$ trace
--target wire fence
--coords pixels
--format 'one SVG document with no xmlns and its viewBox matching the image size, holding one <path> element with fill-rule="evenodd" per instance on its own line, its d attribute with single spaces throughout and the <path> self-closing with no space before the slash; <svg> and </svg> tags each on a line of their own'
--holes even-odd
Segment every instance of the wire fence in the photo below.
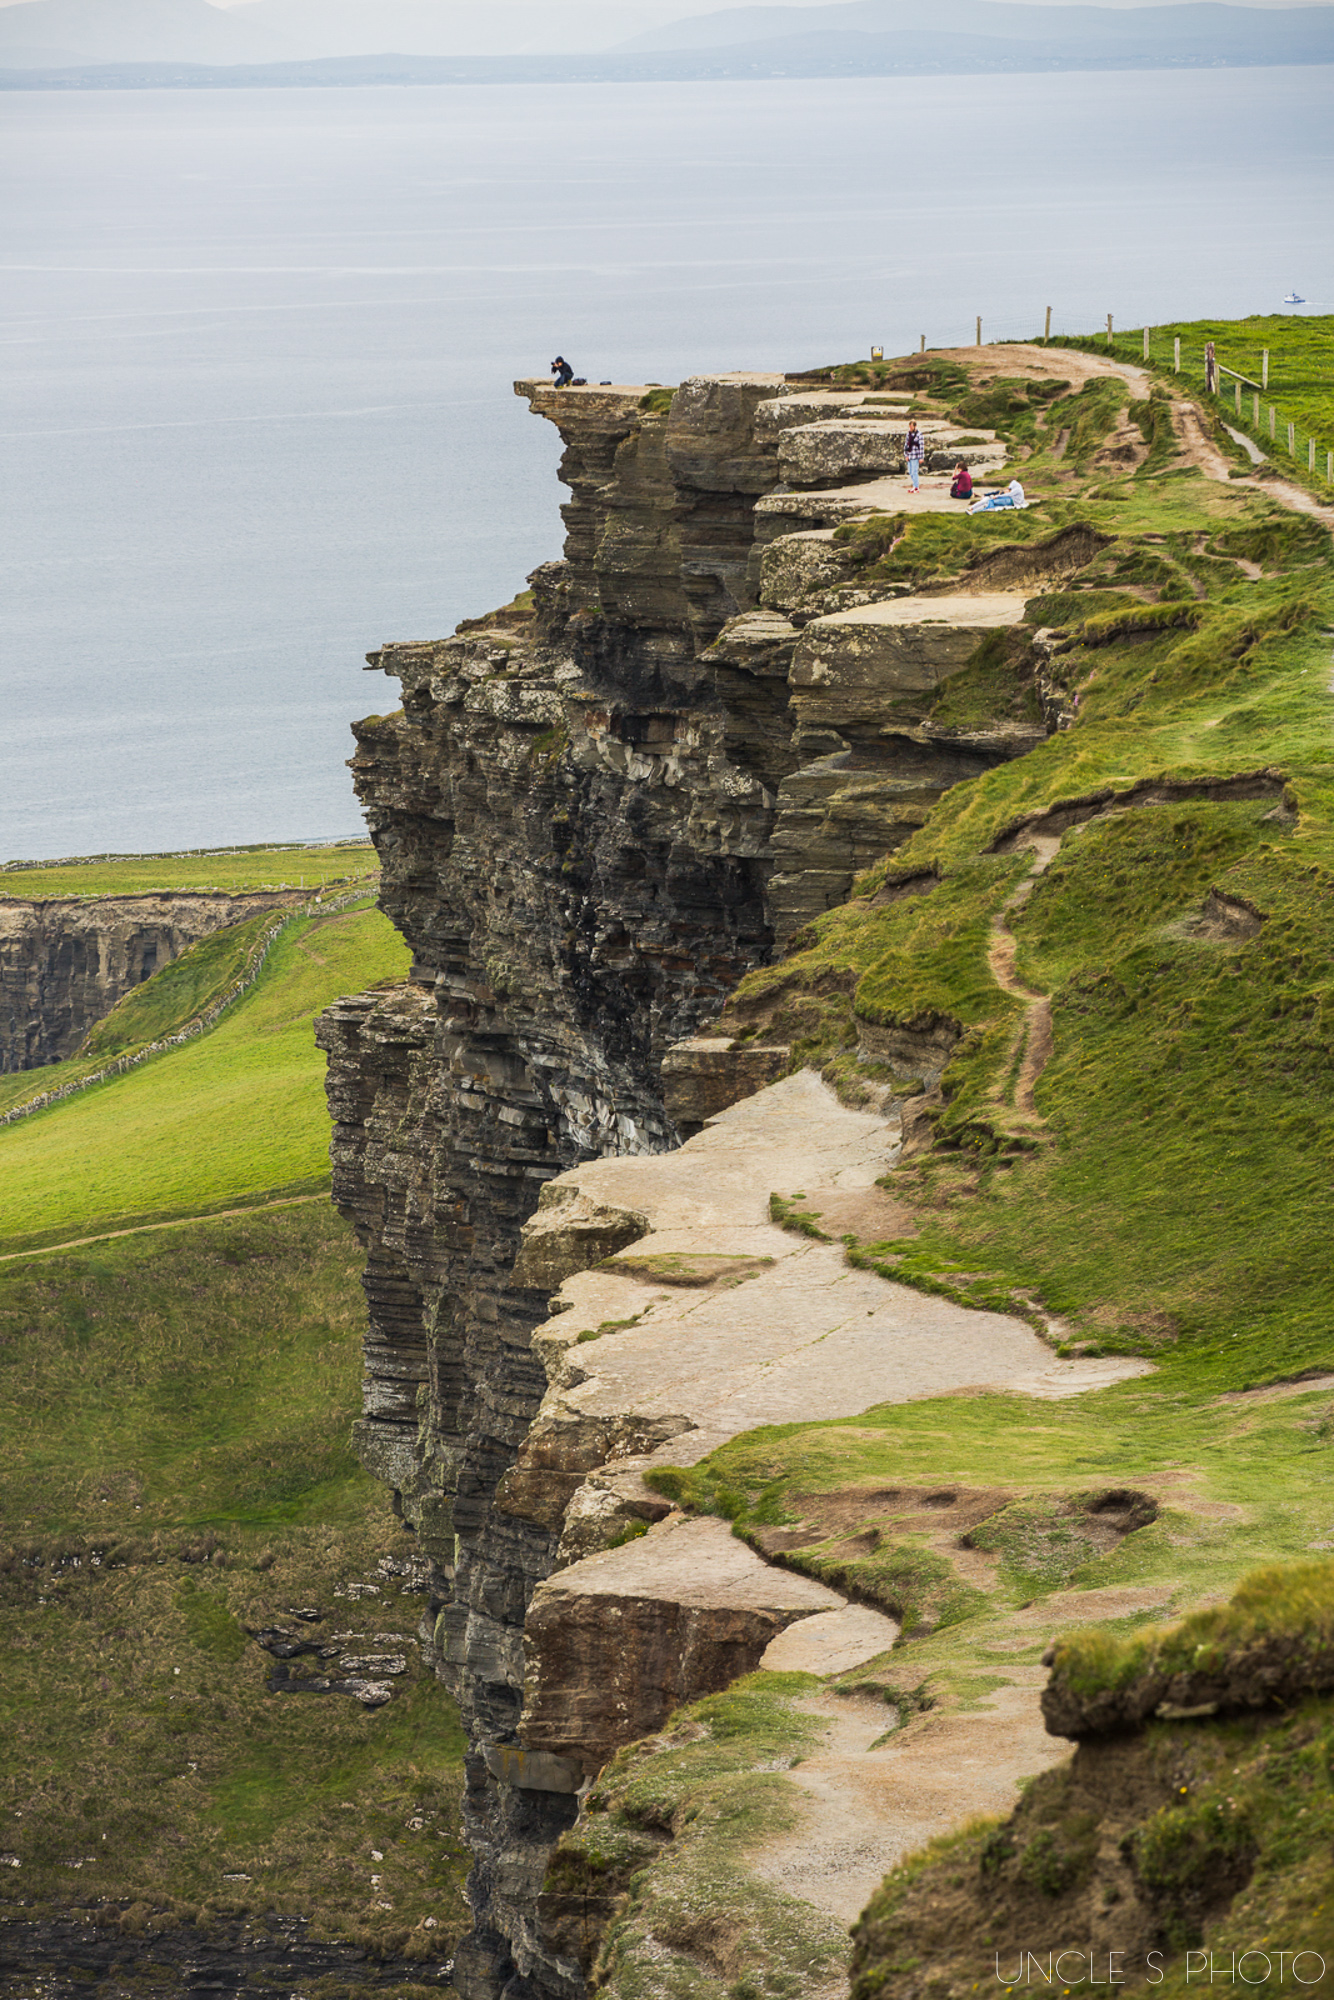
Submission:
<svg viewBox="0 0 1334 2000">
<path fill-rule="evenodd" d="M 1241 353 L 1229 353 L 1224 342 L 1188 342 L 1180 336 L 1147 326 L 1118 332 L 1110 315 L 1105 335 L 1080 338 L 1080 347 L 1105 350 L 1119 359 L 1137 361 L 1211 399 L 1226 427 L 1253 447 L 1250 454 L 1255 460 L 1288 460 L 1294 468 L 1329 485 L 1334 485 L 1334 452 L 1327 437 L 1311 430 L 1269 395 L 1270 351 L 1262 348 L 1259 363 L 1243 366 Z"/>
</svg>

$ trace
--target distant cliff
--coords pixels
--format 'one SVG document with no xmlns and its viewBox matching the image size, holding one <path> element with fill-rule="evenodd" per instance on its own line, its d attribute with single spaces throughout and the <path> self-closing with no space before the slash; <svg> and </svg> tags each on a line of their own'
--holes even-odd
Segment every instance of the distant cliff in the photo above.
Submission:
<svg viewBox="0 0 1334 2000">
<path fill-rule="evenodd" d="M 265 911 L 303 900 L 297 892 L 263 892 L 241 895 L 186 891 L 145 895 L 26 899 L 0 896 L 0 1073 L 23 1071 L 58 1062 L 74 1054 L 90 1028 L 126 995 L 199 939 Z"/>
</svg>

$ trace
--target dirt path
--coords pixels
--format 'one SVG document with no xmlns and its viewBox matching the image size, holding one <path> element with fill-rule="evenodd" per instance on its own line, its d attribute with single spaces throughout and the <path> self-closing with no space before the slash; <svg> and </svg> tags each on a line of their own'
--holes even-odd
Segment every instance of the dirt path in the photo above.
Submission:
<svg viewBox="0 0 1334 2000">
<path fill-rule="evenodd" d="M 1008 1815 L 1021 1782 L 1069 1756 L 1069 1744 L 1046 1733 L 1038 1698 L 1048 1675 L 1039 1665 L 1017 1664 L 999 1671 L 1004 1684 L 983 1697 L 976 1710 L 916 1718 L 906 1729 L 892 1729 L 893 1711 L 880 1702 L 822 1693 L 794 1705 L 828 1722 L 825 1744 L 786 1774 L 808 1803 L 802 1825 L 791 1835 L 768 1843 L 749 1858 L 755 1874 L 852 1925 L 891 1868 L 938 1836 L 979 1815 Z"/>
<path fill-rule="evenodd" d="M 1334 505 L 1324 504 L 1297 484 L 1281 477 L 1262 478 L 1235 475 L 1225 455 L 1207 434 L 1197 405 L 1192 401 L 1174 400 L 1172 407 L 1173 427 L 1184 458 L 1208 477 L 1235 486 L 1244 486 L 1260 492 L 1292 510 L 1317 519 L 1334 529 Z"/>
<path fill-rule="evenodd" d="M 1054 1037 L 1050 999 L 1020 981 L 1014 969 L 1018 942 L 1009 924 L 1009 914 L 1023 904 L 1060 850 L 1061 836 L 1032 833 L 1024 841 L 1034 856 L 1030 869 L 993 920 L 987 960 L 993 977 L 1002 990 L 1023 1002 L 1024 1013 L 1011 1046 L 1011 1062 L 1019 1055 L 1013 1106 L 1022 1117 L 1045 1129 L 1045 1121 L 1035 1105 L 1034 1090 L 1053 1051 Z"/>
<path fill-rule="evenodd" d="M 931 357 L 955 361 L 977 379 L 985 382 L 1001 375 L 1025 374 L 1040 378 L 1064 378 L 1079 387 L 1092 380 L 1112 375 L 1122 378 L 1142 397 L 1147 395 L 1151 378 L 1145 370 L 1132 364 L 1066 348 L 1047 348 L 1035 343 L 1004 343 L 979 349 L 973 345 L 952 350 L 931 349 Z"/>
<path fill-rule="evenodd" d="M 21 1258 L 46 1256 L 70 1249 L 139 1234 L 270 1212 L 275 1209 L 332 1199 L 326 1191 L 317 1194 L 279 1199 L 226 1210 L 180 1217 L 164 1222 L 149 1223 L 20 1251 L 0 1254 L 0 1262 L 14 1261 Z"/>
</svg>

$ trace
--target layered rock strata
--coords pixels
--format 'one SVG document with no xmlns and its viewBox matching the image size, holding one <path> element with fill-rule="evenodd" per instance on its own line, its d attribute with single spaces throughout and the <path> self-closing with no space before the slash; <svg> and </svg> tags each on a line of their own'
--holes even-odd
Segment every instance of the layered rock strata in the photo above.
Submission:
<svg viewBox="0 0 1334 2000">
<path fill-rule="evenodd" d="M 811 915 L 845 897 L 857 869 L 906 837 L 944 787 L 1028 746 L 995 733 L 931 732 L 937 688 L 1023 607 L 1020 599 L 897 601 L 891 619 L 848 617 L 862 602 L 838 545 L 804 540 L 827 525 L 819 507 L 872 512 L 884 480 L 801 490 L 784 473 L 806 427 L 853 416 L 864 395 L 794 391 L 781 375 L 695 378 L 676 391 L 517 385 L 565 441 L 567 558 L 534 573 L 531 597 L 442 641 L 385 646 L 369 663 L 401 682 L 402 709 L 359 724 L 353 770 L 383 867 L 381 901 L 415 954 L 407 986 L 348 998 L 326 1014 L 336 1198 L 367 1244 L 367 1390 L 359 1443 L 365 1464 L 387 1481 L 434 1569 L 429 1649 L 460 1704 L 471 1741 L 466 1805 L 476 1929 L 457 1960 L 456 1982 L 470 2000 L 579 1992 L 580 1973 L 544 1950 L 533 1917 L 547 1852 L 575 1815 L 577 1788 L 608 1745 L 551 1716 L 561 1675 L 524 1658 L 525 1619 L 538 1586 L 663 1509 L 647 1497 L 631 1461 L 703 1442 L 701 1421 L 667 1397 L 558 1414 L 551 1405 L 549 1298 L 570 1275 L 627 1255 L 650 1226 L 647 1210 L 556 1179 L 585 1160 L 646 1161 L 787 1066 L 785 1049 L 753 1050 L 731 1078 L 698 1037 L 738 980 Z M 630 1675 L 669 1705 L 698 1689 L 696 1672 L 664 1674 L 651 1661 L 679 1655 L 727 1672 L 763 1638 L 762 1619 L 738 1650 L 704 1619 Z M 867 1402 L 863 1373 L 853 1370 L 841 1409 Z M 623 1270 L 595 1281 L 637 1299 L 636 1281 Z M 648 1709 L 626 1688 L 625 1727 L 641 1727 Z M 761 1280 L 741 1269 L 735 1296 L 760 1295 Z M 787 556 L 784 525 L 818 557 Z M 534 1631 L 562 1628 L 546 1596 Z M 875 1171 L 883 1171 L 888 1137 L 879 1119 Z M 741 1401 L 725 1430 L 758 1420 Z M 949 507 L 943 488 L 912 503 Z"/>
<path fill-rule="evenodd" d="M 200 939 L 266 911 L 305 900 L 299 892 L 261 892 L 245 895 L 184 892 L 91 898 L 45 899 L 0 898 L 0 1073 L 25 1071 L 71 1057 L 89 1030 L 129 992 Z"/>
</svg>

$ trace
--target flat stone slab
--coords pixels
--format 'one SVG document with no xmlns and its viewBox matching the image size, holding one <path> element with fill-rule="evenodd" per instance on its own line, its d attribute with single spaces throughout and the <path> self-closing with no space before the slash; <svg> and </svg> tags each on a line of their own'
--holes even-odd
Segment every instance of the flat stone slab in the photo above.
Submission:
<svg viewBox="0 0 1334 2000">
<path fill-rule="evenodd" d="M 943 625 L 973 629 L 998 629 L 1021 623 L 1027 599 L 1023 592 L 987 593 L 897 597 L 829 614 L 812 621 L 806 630 L 861 625 L 898 628 Z"/>
<path fill-rule="evenodd" d="M 823 615 L 807 623 L 795 648 L 789 678 L 798 724 L 844 730 L 853 724 L 895 729 L 918 722 L 925 713 L 922 698 L 965 665 L 986 634 L 1021 623 L 1027 599 L 1022 592 L 897 596 Z"/>
<path fill-rule="evenodd" d="M 768 1565 L 714 1517 L 684 1521 L 675 1515 L 624 1546 L 587 1557 L 540 1583 L 529 1606 L 524 1633 L 525 1676 L 522 1733 L 524 1750 L 575 1761 L 591 1776 L 614 1750 L 658 1730 L 678 1705 L 724 1688 L 759 1665 L 772 1641 L 793 1621 L 845 1608 L 845 1600 L 818 1582 Z"/>
<path fill-rule="evenodd" d="M 969 503 L 951 498 L 948 478 L 923 476 L 918 490 L 912 489 L 903 476 L 891 476 L 824 490 L 812 489 L 764 494 L 755 504 L 756 517 L 794 516 L 833 525 L 874 513 L 902 513 L 911 516 L 923 513 L 965 514 Z"/>
<path fill-rule="evenodd" d="M 560 1286 L 560 1311 L 533 1336 L 553 1386 L 543 1408 L 572 1419 L 635 1412 L 644 1417 L 681 1416 L 696 1428 L 653 1454 L 661 1463 L 689 1463 L 737 1433 L 760 1425 L 850 1416 L 871 1406 L 987 1387 L 1037 1395 L 1070 1394 L 1145 1372 L 1147 1363 L 1121 1358 L 1059 1361 L 1028 1325 L 1008 1316 L 969 1309 L 850 1268 L 839 1244 L 818 1243 L 780 1229 L 767 1217 L 770 1192 L 870 1192 L 898 1155 L 898 1120 L 847 1109 L 814 1073 L 805 1070 L 733 1105 L 676 1153 L 592 1161 L 559 1178 L 601 1209 L 631 1211 L 645 1218 L 649 1231 L 633 1245 L 635 1253 L 771 1258 L 773 1262 L 732 1290 L 689 1290 L 594 1268 L 575 1273 Z"/>
<path fill-rule="evenodd" d="M 802 1672 L 825 1676 L 845 1673 L 892 1649 L 901 1629 L 893 1619 L 866 1607 L 848 1604 L 839 1609 L 820 1612 L 790 1626 L 768 1645 L 759 1665 L 765 1671 Z"/>
<path fill-rule="evenodd" d="M 539 1596 L 604 1596 L 664 1600 L 698 1609 L 727 1609 L 771 1613 L 783 1619 L 846 1610 L 846 1599 L 816 1580 L 768 1564 L 733 1533 L 727 1522 L 714 1517 L 683 1518 L 675 1516 L 621 1547 L 587 1557 L 537 1586 Z"/>
</svg>

